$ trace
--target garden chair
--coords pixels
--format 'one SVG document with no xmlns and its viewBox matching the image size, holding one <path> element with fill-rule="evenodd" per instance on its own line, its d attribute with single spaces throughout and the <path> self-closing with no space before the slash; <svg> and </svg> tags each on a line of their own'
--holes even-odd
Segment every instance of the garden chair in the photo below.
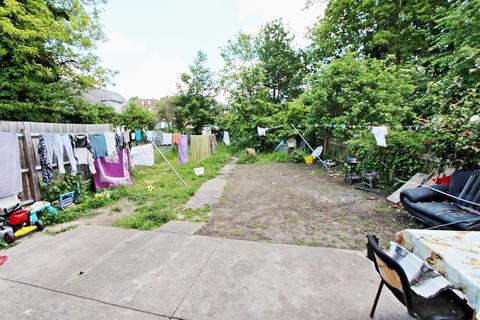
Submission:
<svg viewBox="0 0 480 320">
<path fill-rule="evenodd" d="M 416 319 L 435 320 L 455 320 L 466 319 L 471 320 L 473 315 L 473 311 L 464 299 L 460 298 L 456 293 L 449 289 L 442 291 L 434 297 L 427 299 L 414 293 L 406 274 L 402 267 L 393 259 L 378 247 L 378 238 L 372 235 L 368 235 L 367 253 L 367 257 L 374 262 L 375 268 L 381 277 L 381 281 L 371 310 L 370 317 L 373 318 L 378 301 L 384 285 L 386 285 L 399 301 L 406 306 L 408 313 Z"/>
</svg>

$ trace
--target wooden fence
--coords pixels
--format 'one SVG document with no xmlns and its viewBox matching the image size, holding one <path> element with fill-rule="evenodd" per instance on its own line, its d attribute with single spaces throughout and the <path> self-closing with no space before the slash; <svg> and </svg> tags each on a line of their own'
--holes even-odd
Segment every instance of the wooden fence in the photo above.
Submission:
<svg viewBox="0 0 480 320">
<path fill-rule="evenodd" d="M 0 121 L 0 132 L 13 132 L 17 133 L 19 140 L 20 153 L 23 191 L 21 196 L 23 201 L 33 200 L 37 201 L 41 199 L 40 184 L 41 174 L 38 173 L 41 171 L 40 161 L 38 153 L 38 139 L 41 134 L 87 134 L 91 133 L 113 131 L 113 126 L 109 124 L 74 124 L 52 123 L 16 122 Z M 81 171 L 88 175 L 88 168 L 79 166 L 79 172 Z M 66 158 L 64 162 L 67 168 L 69 167 L 69 161 Z M 57 169 L 57 164 L 53 162 L 53 167 Z M 67 155 L 64 152 L 64 157 Z"/>
<path fill-rule="evenodd" d="M 322 145 L 324 148 L 324 153 L 323 157 L 333 159 L 339 161 L 343 161 L 347 155 L 347 146 L 345 143 L 332 140 L 330 138 L 326 137 L 323 137 L 319 138 L 319 145 Z"/>
</svg>

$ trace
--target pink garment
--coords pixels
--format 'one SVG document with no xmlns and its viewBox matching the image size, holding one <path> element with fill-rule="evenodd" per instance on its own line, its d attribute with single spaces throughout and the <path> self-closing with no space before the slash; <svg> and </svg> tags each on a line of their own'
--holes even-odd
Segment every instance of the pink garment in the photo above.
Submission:
<svg viewBox="0 0 480 320">
<path fill-rule="evenodd" d="M 178 140 L 179 138 L 178 149 L 178 160 L 180 164 L 183 164 L 187 162 L 188 160 L 188 137 L 189 136 L 181 134 L 183 135 L 179 135 Z"/>
<path fill-rule="evenodd" d="M 107 158 L 103 157 L 95 160 L 96 175 L 95 173 L 94 178 L 95 185 L 97 189 L 112 187 L 114 188 L 123 185 L 132 185 L 133 183 L 131 176 L 128 158 L 129 156 L 127 150 L 124 149 L 119 151 L 118 158 L 118 162 L 109 162 Z"/>
</svg>

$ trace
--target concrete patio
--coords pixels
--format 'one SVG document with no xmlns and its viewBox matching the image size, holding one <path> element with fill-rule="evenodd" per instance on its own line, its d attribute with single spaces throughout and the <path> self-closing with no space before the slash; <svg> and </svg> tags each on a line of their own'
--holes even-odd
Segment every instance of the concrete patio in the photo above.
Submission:
<svg viewBox="0 0 480 320">
<path fill-rule="evenodd" d="M 82 225 L 73 230 L 52 236 L 45 233 L 37 234 L 5 252 L 10 258 L 0 269 L 0 288 L 4 298 L 0 299 L 1 319 L 189 319 L 193 320 L 238 319 L 369 319 L 369 311 L 374 298 L 379 279 L 372 265 L 361 252 L 335 249 L 305 247 L 215 238 L 188 234 L 196 228 L 186 225 L 185 234 L 176 223 L 175 232 L 158 230 L 150 232 L 119 229 L 110 227 Z M 375 319 L 409 319 L 404 308 L 386 289 L 379 303 Z"/>
</svg>

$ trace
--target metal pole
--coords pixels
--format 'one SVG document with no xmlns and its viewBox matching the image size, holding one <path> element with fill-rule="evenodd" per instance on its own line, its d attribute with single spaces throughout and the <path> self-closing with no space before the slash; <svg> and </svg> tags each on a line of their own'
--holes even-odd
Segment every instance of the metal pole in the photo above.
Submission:
<svg viewBox="0 0 480 320">
<path fill-rule="evenodd" d="M 312 152 L 313 154 L 314 150 L 306 140 L 296 127 L 292 124 L 291 125 L 297 133 L 298 134 L 299 134 L 302 139 L 310 149 Z M 320 161 L 327 170 L 330 171 L 329 167 L 326 164 L 320 157 L 319 154 L 316 158 Z"/>
<path fill-rule="evenodd" d="M 161 155 L 162 157 L 169 166 L 173 171 L 185 187 L 187 187 L 187 185 L 175 169 L 164 155 L 160 149 L 150 138 L 145 130 L 143 130 L 144 133 L 147 138 L 153 145 Z"/>
</svg>

